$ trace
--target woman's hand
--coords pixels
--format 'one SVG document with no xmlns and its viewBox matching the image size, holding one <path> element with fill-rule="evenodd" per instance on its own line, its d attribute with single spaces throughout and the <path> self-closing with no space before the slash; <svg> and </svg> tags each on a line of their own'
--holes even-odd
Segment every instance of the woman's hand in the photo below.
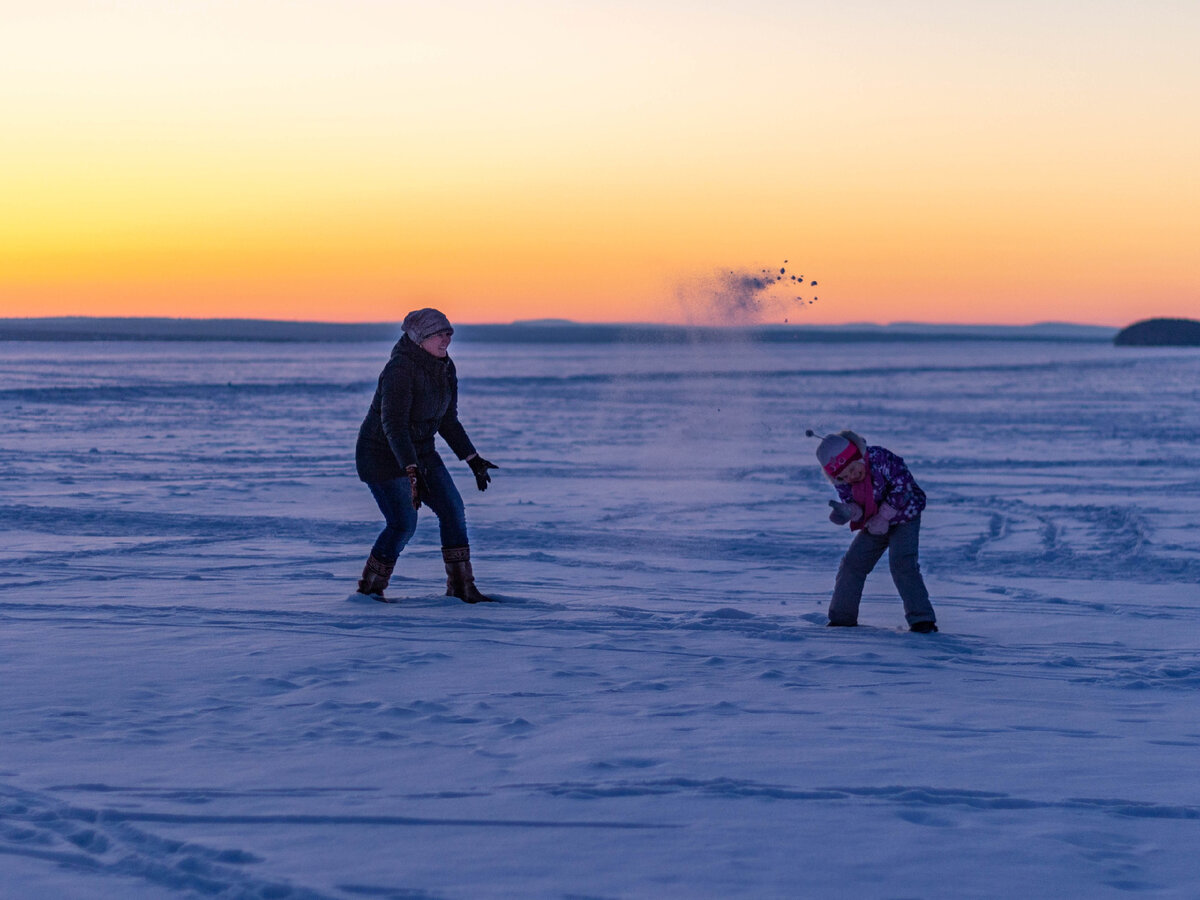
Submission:
<svg viewBox="0 0 1200 900">
<path fill-rule="evenodd" d="M 416 510 L 420 508 L 422 504 L 421 497 L 425 490 L 424 482 L 419 467 L 414 464 L 406 467 L 406 473 L 410 483 L 412 508 Z"/>
<path fill-rule="evenodd" d="M 477 486 L 480 491 L 485 491 L 491 479 L 487 469 L 498 469 L 498 466 L 475 454 L 466 460 L 473 473 L 477 482 Z"/>
</svg>

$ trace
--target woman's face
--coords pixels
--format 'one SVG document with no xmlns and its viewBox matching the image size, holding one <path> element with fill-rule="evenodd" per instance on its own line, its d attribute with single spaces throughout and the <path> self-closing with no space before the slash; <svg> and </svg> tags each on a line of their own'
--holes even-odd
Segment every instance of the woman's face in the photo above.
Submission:
<svg viewBox="0 0 1200 900">
<path fill-rule="evenodd" d="M 419 344 L 421 348 L 435 357 L 442 358 L 446 357 L 448 353 L 448 348 L 451 342 L 452 336 L 452 332 L 439 332 L 427 338 Z"/>
<path fill-rule="evenodd" d="M 856 459 L 844 467 L 834 478 L 835 482 L 854 485 L 862 481 L 866 475 L 866 463 L 861 459 Z"/>
</svg>

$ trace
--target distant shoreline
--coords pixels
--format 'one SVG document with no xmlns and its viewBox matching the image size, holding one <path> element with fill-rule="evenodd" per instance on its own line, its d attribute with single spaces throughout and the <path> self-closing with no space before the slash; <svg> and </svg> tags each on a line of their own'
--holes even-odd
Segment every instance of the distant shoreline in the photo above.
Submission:
<svg viewBox="0 0 1200 900">
<path fill-rule="evenodd" d="M 574 323 L 562 320 L 456 326 L 456 339 L 468 343 L 587 344 L 627 343 L 670 344 L 744 341 L 771 343 L 836 343 L 962 341 L 1057 341 L 1111 343 L 1119 328 L 1061 323 L 1045 323 L 1023 326 L 898 323 L 889 325 L 851 324 L 834 326 L 764 325 L 732 328 L 675 325 Z M 294 322 L 247 319 L 199 319 L 55 317 L 51 318 L 0 319 L 0 341 L 66 342 L 97 341 L 200 341 L 358 343 L 395 341 L 401 335 L 400 323 L 348 323 Z"/>
</svg>

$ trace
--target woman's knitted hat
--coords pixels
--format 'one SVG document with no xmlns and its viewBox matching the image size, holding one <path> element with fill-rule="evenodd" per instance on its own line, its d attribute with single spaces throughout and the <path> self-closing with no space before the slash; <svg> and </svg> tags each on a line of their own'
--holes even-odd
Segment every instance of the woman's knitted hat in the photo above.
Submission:
<svg viewBox="0 0 1200 900">
<path fill-rule="evenodd" d="M 429 308 L 424 308 L 409 312 L 405 318 L 402 325 L 403 330 L 413 342 L 419 344 L 433 335 L 444 332 L 452 334 L 454 330 L 446 316 L 437 309 Z"/>
</svg>

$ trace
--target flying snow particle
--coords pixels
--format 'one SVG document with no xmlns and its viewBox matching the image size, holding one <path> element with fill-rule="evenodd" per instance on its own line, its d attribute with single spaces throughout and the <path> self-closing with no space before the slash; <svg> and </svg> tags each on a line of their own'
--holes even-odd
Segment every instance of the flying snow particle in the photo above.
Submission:
<svg viewBox="0 0 1200 900">
<path fill-rule="evenodd" d="M 718 270 L 708 278 L 701 277 L 678 286 L 677 295 L 689 320 L 715 322 L 722 324 L 750 324 L 784 313 L 791 304 L 802 306 L 806 300 L 800 295 L 790 302 L 773 289 L 787 277 L 798 287 L 804 286 L 804 275 L 788 275 L 786 265 L 775 268 L 762 268 L 756 273 L 749 269 Z"/>
</svg>

